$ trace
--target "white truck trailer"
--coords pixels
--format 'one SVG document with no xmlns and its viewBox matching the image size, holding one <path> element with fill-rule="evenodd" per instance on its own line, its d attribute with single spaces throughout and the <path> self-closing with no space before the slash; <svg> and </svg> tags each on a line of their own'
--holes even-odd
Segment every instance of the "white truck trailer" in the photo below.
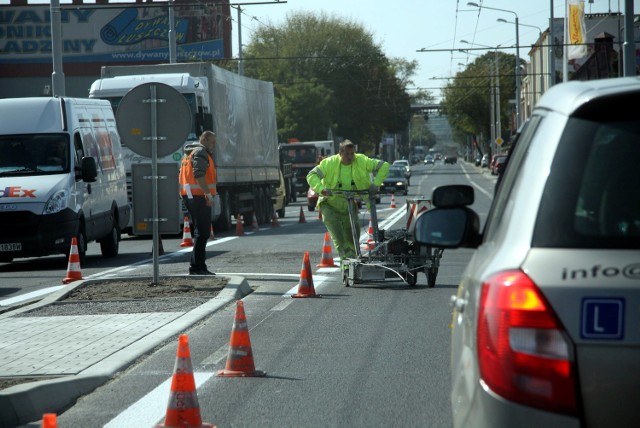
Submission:
<svg viewBox="0 0 640 428">
<path fill-rule="evenodd" d="M 219 214 L 214 221 L 215 230 L 229 230 L 235 217 L 241 213 L 247 225 L 251 223 L 254 213 L 259 224 L 269 223 L 273 214 L 273 199 L 280 182 L 280 169 L 273 83 L 248 78 L 207 63 L 179 63 L 173 64 L 127 66 L 103 66 L 101 72 L 101 78 L 93 83 L 90 90 L 90 97 L 109 100 L 115 112 L 123 96 L 131 89 L 141 84 L 155 82 L 166 84 L 183 94 L 191 109 L 193 117 L 192 129 L 182 149 L 157 161 L 180 163 L 185 146 L 196 141 L 203 130 L 213 130 L 217 135 L 217 145 L 214 159 L 217 170 L 217 187 L 220 198 Z M 129 177 L 132 163 L 150 162 L 149 158 L 141 157 L 124 147 L 124 156 Z"/>
</svg>

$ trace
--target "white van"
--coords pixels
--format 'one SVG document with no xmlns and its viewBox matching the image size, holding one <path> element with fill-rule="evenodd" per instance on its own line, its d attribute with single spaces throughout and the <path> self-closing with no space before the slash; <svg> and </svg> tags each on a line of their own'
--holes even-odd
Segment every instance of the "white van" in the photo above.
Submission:
<svg viewBox="0 0 640 428">
<path fill-rule="evenodd" d="M 84 260 L 88 242 L 99 241 L 103 257 L 112 257 L 118 254 L 121 229 L 129 225 L 130 205 L 127 199 L 125 170 L 122 160 L 120 139 L 116 128 L 115 119 L 109 102 L 103 100 L 37 97 L 28 98 L 0 99 L 0 225 L 0 262 L 10 263 L 14 258 L 36 257 L 59 253 L 69 255 L 72 237 L 76 237 L 80 261 Z"/>
</svg>

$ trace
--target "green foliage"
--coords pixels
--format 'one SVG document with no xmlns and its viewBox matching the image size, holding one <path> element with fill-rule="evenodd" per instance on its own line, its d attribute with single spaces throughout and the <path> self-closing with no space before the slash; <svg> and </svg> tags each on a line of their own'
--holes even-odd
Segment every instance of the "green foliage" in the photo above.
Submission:
<svg viewBox="0 0 640 428">
<path fill-rule="evenodd" d="M 345 19 L 307 13 L 290 14 L 282 27 L 261 27 L 254 34 L 244 53 L 245 64 L 244 69 L 247 76 L 274 82 L 279 132 L 280 138 L 293 137 L 301 139 L 325 139 L 330 127 L 336 136 L 351 139 L 360 146 L 361 151 L 370 151 L 378 142 L 383 132 L 395 132 L 405 129 L 410 115 L 410 98 L 405 89 L 417 65 L 409 61 L 388 59 L 373 41 L 373 36 L 360 25 Z"/>
<path fill-rule="evenodd" d="M 515 75 L 514 71 L 515 55 L 492 51 L 481 56 L 471 63 L 450 82 L 443 91 L 444 98 L 443 105 L 452 127 L 463 134 L 479 134 L 490 135 L 491 119 L 491 90 L 492 78 L 494 87 L 499 79 L 500 97 L 500 113 L 502 132 L 508 131 L 510 108 L 509 100 L 515 99 Z M 496 59 L 498 66 L 498 71 L 496 74 Z"/>
</svg>

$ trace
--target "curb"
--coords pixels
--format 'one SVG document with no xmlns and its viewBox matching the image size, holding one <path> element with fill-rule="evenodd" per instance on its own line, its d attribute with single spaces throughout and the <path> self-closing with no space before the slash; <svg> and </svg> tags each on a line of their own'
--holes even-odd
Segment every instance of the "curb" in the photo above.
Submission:
<svg viewBox="0 0 640 428">
<path fill-rule="evenodd" d="M 216 297 L 184 314 L 172 322 L 156 330 L 139 340 L 107 357 L 98 363 L 75 375 L 12 386 L 0 392 L 0 426 L 15 426 L 41 420 L 43 413 L 58 413 L 73 404 L 81 396 L 91 392 L 111 379 L 114 374 L 125 369 L 143 355 L 157 347 L 165 341 L 181 333 L 205 317 L 214 313 L 234 301 L 240 299 L 253 291 L 244 277 L 236 276 L 228 276 L 229 281 Z M 75 289 L 90 281 L 97 282 L 102 280 L 75 281 L 72 287 L 66 287 L 48 296 L 40 302 L 20 308 L 10 313 L 0 314 L 1 318 L 35 309 L 52 303 L 63 298 Z"/>
</svg>

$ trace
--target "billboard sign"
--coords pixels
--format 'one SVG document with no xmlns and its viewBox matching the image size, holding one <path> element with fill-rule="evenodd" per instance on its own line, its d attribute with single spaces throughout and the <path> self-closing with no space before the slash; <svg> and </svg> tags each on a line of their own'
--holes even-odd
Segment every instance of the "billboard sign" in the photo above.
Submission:
<svg viewBox="0 0 640 428">
<path fill-rule="evenodd" d="M 146 3 L 147 7 L 137 4 L 126 7 L 93 7 L 78 5 L 61 4 L 62 38 L 63 59 L 65 63 L 100 63 L 104 64 L 130 62 L 161 62 L 169 60 L 168 44 L 169 22 L 168 7 L 160 3 Z M 0 64 L 30 64 L 51 62 L 51 26 L 49 5 L 28 5 L 24 6 L 0 6 Z M 174 26 L 176 34 L 177 61 L 204 61 L 224 58 L 224 21 L 229 12 L 229 5 L 209 2 L 181 4 L 174 2 Z"/>
</svg>

